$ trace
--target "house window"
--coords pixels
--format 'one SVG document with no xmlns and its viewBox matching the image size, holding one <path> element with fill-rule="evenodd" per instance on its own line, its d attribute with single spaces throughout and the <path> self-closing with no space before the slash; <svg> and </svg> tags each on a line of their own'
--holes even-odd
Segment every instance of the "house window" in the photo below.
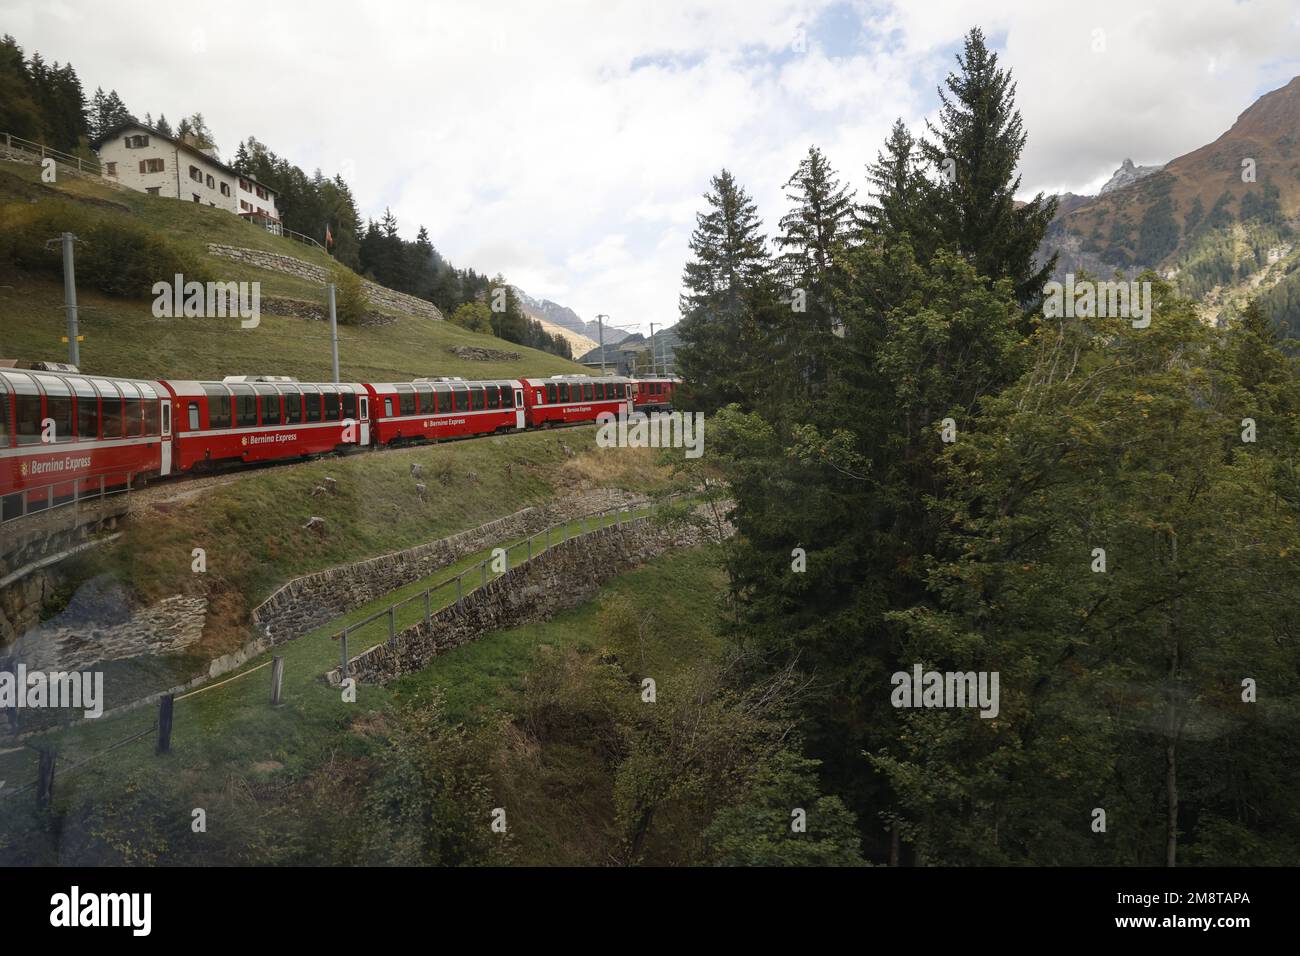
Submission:
<svg viewBox="0 0 1300 956">
<path fill-rule="evenodd" d="M 222 195 L 227 197 L 231 196 L 231 191 L 230 187 L 228 183 L 222 182 L 220 185 L 220 191 Z"/>
<path fill-rule="evenodd" d="M 256 193 L 258 198 L 263 199 L 267 199 L 267 194 L 265 189 L 259 185 L 256 189 Z"/>
<path fill-rule="evenodd" d="M 143 174 L 148 173 L 164 172 L 164 162 L 161 158 L 142 160 L 139 163 L 139 172 Z"/>
<path fill-rule="evenodd" d="M 244 191 L 252 191 L 249 182 L 245 179 L 241 178 L 239 182 L 240 189 Z"/>
<path fill-rule="evenodd" d="M 198 167 L 191 165 L 189 168 L 189 177 L 193 180 L 201 183 L 203 180 L 203 176 Z"/>
<path fill-rule="evenodd" d="M 241 211 L 252 211 L 252 207 L 247 201 L 241 200 L 240 203 L 240 207 Z"/>
<path fill-rule="evenodd" d="M 153 187 L 147 187 L 146 190 L 147 194 L 151 195 L 156 196 L 160 195 L 160 187 L 155 186 Z"/>
<path fill-rule="evenodd" d="M 116 177 L 117 174 L 116 169 L 116 162 L 108 162 L 106 165 L 106 175 L 112 177 Z"/>
<path fill-rule="evenodd" d="M 215 188 L 215 181 L 212 175 L 208 174 L 206 177 L 206 184 L 208 188 Z"/>
<path fill-rule="evenodd" d="M 149 146 L 149 137 L 145 135 L 135 135 L 125 137 L 125 147 L 129 149 L 134 148 L 143 148 Z"/>
</svg>

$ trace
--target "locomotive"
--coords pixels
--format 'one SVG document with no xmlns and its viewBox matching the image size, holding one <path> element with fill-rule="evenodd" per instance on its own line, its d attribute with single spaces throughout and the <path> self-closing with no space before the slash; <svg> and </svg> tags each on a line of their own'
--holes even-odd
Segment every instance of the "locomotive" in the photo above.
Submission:
<svg viewBox="0 0 1300 956">
<path fill-rule="evenodd" d="M 446 377 L 391 383 L 303 383 L 286 376 L 228 376 L 219 382 L 133 379 L 88 375 L 60 363 L 19 363 L 0 362 L 0 503 L 5 518 L 76 497 L 117 489 L 154 478 L 195 473 L 214 468 L 303 459 L 328 454 L 594 422 L 602 412 L 649 410 L 670 406 L 676 378 L 631 379 L 615 375 L 577 375 L 477 381 Z"/>
</svg>

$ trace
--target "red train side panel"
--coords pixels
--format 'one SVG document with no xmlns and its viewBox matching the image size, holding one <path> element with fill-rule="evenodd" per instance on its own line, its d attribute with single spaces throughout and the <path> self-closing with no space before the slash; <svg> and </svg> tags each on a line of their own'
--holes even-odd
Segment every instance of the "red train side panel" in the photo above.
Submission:
<svg viewBox="0 0 1300 956">
<path fill-rule="evenodd" d="M 583 375 L 573 375 L 548 378 L 525 378 L 518 380 L 524 385 L 524 398 L 529 427 L 552 427 L 556 425 L 594 422 L 601 412 L 630 413 L 633 409 L 632 380 L 619 376 L 594 377 Z"/>
<path fill-rule="evenodd" d="M 416 379 L 409 383 L 381 383 L 365 385 L 371 404 L 375 445 L 382 446 L 410 442 L 434 441 L 522 429 L 526 424 L 522 388 L 519 382 L 510 380 L 467 381 L 459 378 Z"/>
<path fill-rule="evenodd" d="M 155 382 L 68 373 L 0 368 L 0 490 L 5 516 L 46 503 L 67 500 L 77 493 L 90 493 L 126 485 L 142 477 L 170 474 L 172 445 L 170 408 L 162 385 Z"/>
<path fill-rule="evenodd" d="M 301 383 L 290 381 L 229 378 L 222 382 L 163 381 L 172 400 L 176 424 L 177 470 L 187 472 L 220 462 L 261 462 L 307 457 L 369 444 L 369 398 L 364 386 L 354 383 Z"/>
</svg>

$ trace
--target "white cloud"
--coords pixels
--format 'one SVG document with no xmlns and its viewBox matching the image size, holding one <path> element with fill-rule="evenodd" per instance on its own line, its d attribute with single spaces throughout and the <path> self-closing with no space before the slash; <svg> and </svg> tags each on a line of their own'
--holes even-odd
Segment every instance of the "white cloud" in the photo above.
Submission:
<svg viewBox="0 0 1300 956">
<path fill-rule="evenodd" d="M 203 112 L 227 156 L 250 133 L 307 170 L 343 171 L 367 216 L 391 206 L 408 238 L 423 223 L 440 251 L 458 265 L 505 275 L 530 293 L 564 302 L 586 318 L 607 312 L 616 324 L 674 321 L 689 233 L 710 176 L 725 164 L 755 196 L 771 233 L 783 209 L 782 186 L 809 145 L 817 143 L 860 192 L 864 164 L 872 159 L 896 115 L 918 130 L 965 30 L 980 23 L 1015 72 L 1029 141 L 1022 168 L 1025 190 L 1081 188 L 1102 181 L 1126 155 L 1141 163 L 1161 162 L 1217 137 L 1256 96 L 1300 72 L 1300 25 L 1294 1 L 1262 0 L 1233 4 L 1204 0 L 1096 0 L 1088 5 L 947 0 L 834 6 L 809 0 L 731 0 L 700 3 L 583 0 L 558 4 L 458 2 L 223 4 L 219 17 L 161 17 L 149 6 L 0 0 L 0 19 L 27 49 L 75 65 L 88 89 L 113 87 L 140 114 Z M 1094 28 L 1105 30 L 1106 52 L 1091 51 Z"/>
</svg>

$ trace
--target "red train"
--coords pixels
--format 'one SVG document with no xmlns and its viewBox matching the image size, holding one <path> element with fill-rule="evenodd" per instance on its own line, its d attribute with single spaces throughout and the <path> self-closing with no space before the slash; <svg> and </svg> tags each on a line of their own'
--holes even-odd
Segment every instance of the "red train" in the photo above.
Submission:
<svg viewBox="0 0 1300 956">
<path fill-rule="evenodd" d="M 642 411 L 667 410 L 672 408 L 673 396 L 682 379 L 675 376 L 652 376 L 648 378 L 637 379 L 634 384 L 635 392 L 635 408 Z"/>
<path fill-rule="evenodd" d="M 423 379 L 400 383 L 302 383 L 283 377 L 226 377 L 222 382 L 148 381 L 87 375 L 50 365 L 31 368 L 0 367 L 0 500 L 5 518 L 87 493 L 119 488 L 148 478 L 196 472 L 220 465 L 291 460 L 332 453 L 590 422 L 603 412 L 628 412 L 669 406 L 676 379 L 631 380 L 620 376 L 577 375 L 480 381 L 451 378 Z"/>
</svg>

